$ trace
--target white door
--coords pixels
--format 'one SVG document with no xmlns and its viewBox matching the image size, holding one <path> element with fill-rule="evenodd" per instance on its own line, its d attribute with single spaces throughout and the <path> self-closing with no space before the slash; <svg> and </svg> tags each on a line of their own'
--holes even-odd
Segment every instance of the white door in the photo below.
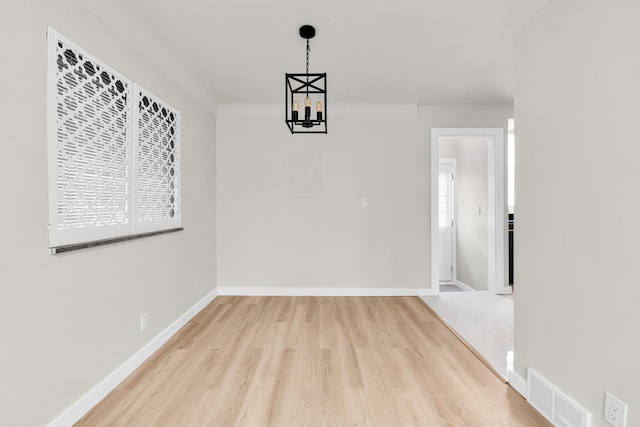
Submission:
<svg viewBox="0 0 640 427">
<path fill-rule="evenodd" d="M 439 240 L 440 247 L 439 256 L 439 278 L 440 282 L 451 282 L 454 278 L 454 252 L 455 247 L 454 242 L 454 197 L 453 193 L 454 165 L 455 160 L 441 160 L 439 164 Z"/>
</svg>

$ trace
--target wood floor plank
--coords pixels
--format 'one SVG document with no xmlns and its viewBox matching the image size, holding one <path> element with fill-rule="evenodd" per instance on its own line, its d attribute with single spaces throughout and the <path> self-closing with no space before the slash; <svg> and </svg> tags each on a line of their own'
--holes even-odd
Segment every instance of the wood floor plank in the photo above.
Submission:
<svg viewBox="0 0 640 427">
<path fill-rule="evenodd" d="M 416 297 L 233 297 L 222 296 L 217 298 L 174 336 L 145 363 L 78 422 L 77 426 L 356 426 L 540 426 L 551 425 L 519 395 L 484 366 Z"/>
</svg>

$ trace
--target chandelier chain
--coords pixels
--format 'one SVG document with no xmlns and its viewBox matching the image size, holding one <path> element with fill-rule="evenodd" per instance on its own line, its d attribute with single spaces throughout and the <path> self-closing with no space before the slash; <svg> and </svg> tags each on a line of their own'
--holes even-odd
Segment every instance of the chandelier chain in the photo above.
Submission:
<svg viewBox="0 0 640 427">
<path fill-rule="evenodd" d="M 309 39 L 307 39 L 306 44 L 306 79 L 307 83 L 306 88 L 306 92 L 307 100 L 309 97 L 309 56 L 310 48 Z"/>
<path fill-rule="evenodd" d="M 306 47 L 306 72 L 308 75 L 309 71 L 309 58 L 310 46 L 309 41 L 307 38 Z"/>
</svg>

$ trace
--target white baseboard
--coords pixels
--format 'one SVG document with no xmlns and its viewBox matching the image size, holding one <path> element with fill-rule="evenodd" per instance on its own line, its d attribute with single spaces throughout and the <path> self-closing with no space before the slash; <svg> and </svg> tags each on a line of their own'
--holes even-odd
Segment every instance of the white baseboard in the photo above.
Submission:
<svg viewBox="0 0 640 427">
<path fill-rule="evenodd" d="M 434 294 L 431 289 L 417 288 L 363 288 L 313 287 L 254 287 L 232 286 L 223 286 L 218 288 L 218 295 L 249 296 L 409 296 L 432 295 Z"/>
<path fill-rule="evenodd" d="M 510 286 L 506 286 L 500 289 L 497 289 L 495 293 L 499 295 L 511 295 L 513 292 L 513 288 Z"/>
<path fill-rule="evenodd" d="M 458 280 L 454 280 L 454 284 L 462 289 L 466 291 L 474 292 L 478 291 L 477 290 L 466 284 Z"/>
<path fill-rule="evenodd" d="M 527 383 L 526 379 L 521 376 L 511 369 L 509 369 L 507 375 L 507 379 L 512 388 L 518 392 L 521 396 L 527 399 Z"/>
<path fill-rule="evenodd" d="M 67 427 L 73 425 L 88 412 L 110 392 L 125 379 L 157 350 L 183 326 L 210 303 L 219 293 L 214 289 L 189 309 L 130 358 L 70 407 L 60 415 L 47 425 L 50 427 Z"/>
<path fill-rule="evenodd" d="M 453 283 L 458 286 L 462 289 L 466 291 L 470 291 L 477 292 L 478 290 L 456 279 L 457 280 L 453 280 Z M 510 286 L 506 286 L 495 291 L 496 294 L 501 295 L 508 295 L 512 294 L 512 287 Z"/>
</svg>

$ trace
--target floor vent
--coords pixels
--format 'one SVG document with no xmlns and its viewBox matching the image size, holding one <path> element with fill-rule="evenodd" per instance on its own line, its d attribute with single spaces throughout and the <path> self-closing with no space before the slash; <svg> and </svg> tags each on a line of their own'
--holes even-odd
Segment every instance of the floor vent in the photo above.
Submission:
<svg viewBox="0 0 640 427">
<path fill-rule="evenodd" d="M 527 378 L 527 394 L 529 403 L 557 427 L 591 427 L 592 423 L 592 415 L 585 408 L 563 393 L 557 388 L 533 369 L 528 369 Z"/>
</svg>

